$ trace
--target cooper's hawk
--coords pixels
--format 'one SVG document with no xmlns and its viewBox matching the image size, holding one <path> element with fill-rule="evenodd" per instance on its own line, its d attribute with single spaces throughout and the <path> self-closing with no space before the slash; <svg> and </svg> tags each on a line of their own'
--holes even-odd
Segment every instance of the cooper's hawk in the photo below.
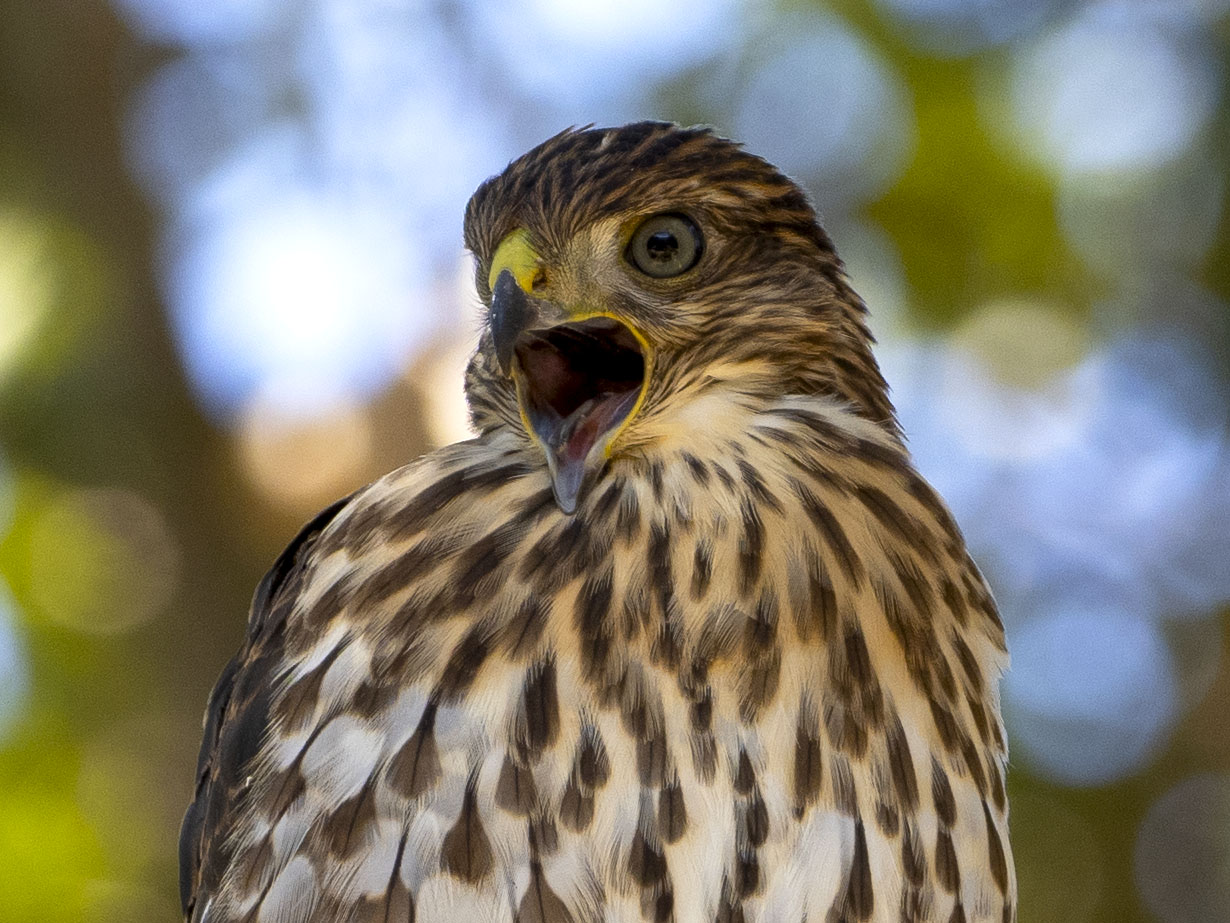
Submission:
<svg viewBox="0 0 1230 923">
<path fill-rule="evenodd" d="M 616 129 L 568 131 L 549 140 L 482 185 L 468 206 L 465 233 L 489 316 L 465 383 L 478 437 L 431 453 L 325 510 L 295 539 L 257 590 L 245 645 L 223 674 L 209 705 L 195 797 L 182 832 L 182 900 L 190 921 L 416 921 L 428 923 L 637 921 L 807 923 L 830 921 L 1013 921 L 1016 892 L 1006 830 L 1005 751 L 997 687 L 1006 652 L 995 605 L 943 503 L 913 468 L 871 350 L 864 309 L 802 191 L 769 164 L 705 130 L 641 122 Z"/>
</svg>

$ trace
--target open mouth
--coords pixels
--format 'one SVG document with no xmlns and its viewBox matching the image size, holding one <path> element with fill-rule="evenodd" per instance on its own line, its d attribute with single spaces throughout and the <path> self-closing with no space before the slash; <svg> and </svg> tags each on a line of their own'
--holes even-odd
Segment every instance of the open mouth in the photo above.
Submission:
<svg viewBox="0 0 1230 923">
<path fill-rule="evenodd" d="M 515 348 L 522 404 L 531 427 L 547 449 L 558 502 L 569 513 L 575 508 L 587 459 L 594 447 L 605 441 L 627 417 L 640 396 L 645 380 L 645 358 L 639 341 L 628 327 L 612 318 L 600 317 L 543 329 L 529 329 L 518 338 Z"/>
</svg>

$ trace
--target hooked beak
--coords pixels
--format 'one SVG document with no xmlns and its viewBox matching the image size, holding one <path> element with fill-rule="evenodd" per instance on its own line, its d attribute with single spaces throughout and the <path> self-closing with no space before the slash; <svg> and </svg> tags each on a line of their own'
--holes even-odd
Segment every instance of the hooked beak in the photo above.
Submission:
<svg viewBox="0 0 1230 923">
<path fill-rule="evenodd" d="M 504 375 L 511 375 L 514 347 L 519 336 L 533 325 L 538 316 L 538 306 L 520 286 L 510 270 L 505 269 L 499 275 L 493 288 L 490 322 L 497 360 Z"/>
<path fill-rule="evenodd" d="M 493 284 L 490 322 L 496 357 L 502 371 L 513 378 L 524 425 L 544 449 L 557 504 L 566 514 L 574 512 L 588 472 L 604 464 L 612 441 L 640 404 L 647 380 L 645 343 L 636 332 L 618 319 L 603 315 L 572 317 L 553 304 L 530 296 L 509 269 L 502 269 Z"/>
</svg>

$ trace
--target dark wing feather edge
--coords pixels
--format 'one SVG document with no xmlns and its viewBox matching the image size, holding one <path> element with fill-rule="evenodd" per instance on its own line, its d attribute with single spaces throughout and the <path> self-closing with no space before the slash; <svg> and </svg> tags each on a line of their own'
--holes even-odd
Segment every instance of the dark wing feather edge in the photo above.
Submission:
<svg viewBox="0 0 1230 923">
<path fill-rule="evenodd" d="M 184 816 L 179 839 L 180 895 L 185 918 L 189 920 L 202 895 L 217 885 L 227 862 L 224 839 L 246 763 L 255 755 L 264 738 L 268 723 L 269 695 L 272 690 L 270 674 L 280 661 L 283 622 L 290 607 L 283 606 L 274 614 L 280 592 L 321 533 L 351 499 L 346 497 L 327 507 L 306 524 L 271 566 L 254 593 L 243 648 L 226 665 L 210 696 L 205 715 L 203 737 L 197 766 L 195 795 Z"/>
</svg>

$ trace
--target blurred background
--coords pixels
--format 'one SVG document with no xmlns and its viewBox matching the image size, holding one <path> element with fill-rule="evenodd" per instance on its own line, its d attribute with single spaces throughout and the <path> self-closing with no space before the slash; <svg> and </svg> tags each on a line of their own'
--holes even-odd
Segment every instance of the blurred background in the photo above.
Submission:
<svg viewBox="0 0 1230 923">
<path fill-rule="evenodd" d="M 617 0 L 38 0 L 0 3 L 0 921 L 152 921 L 178 918 L 175 834 L 189 795 L 204 700 L 240 639 L 252 588 L 284 543 L 317 508 L 433 446 L 465 436 L 460 372 L 478 325 L 460 235 L 462 207 L 478 181 L 567 125 L 651 117 L 713 124 L 806 184 L 871 308 L 883 363 L 920 465 L 950 501 L 1001 602 L 1015 662 L 1003 688 L 1014 757 L 1010 779 L 1022 922 L 1230 921 L 1230 236 L 1226 183 L 1230 157 L 1230 0 Z"/>
</svg>

